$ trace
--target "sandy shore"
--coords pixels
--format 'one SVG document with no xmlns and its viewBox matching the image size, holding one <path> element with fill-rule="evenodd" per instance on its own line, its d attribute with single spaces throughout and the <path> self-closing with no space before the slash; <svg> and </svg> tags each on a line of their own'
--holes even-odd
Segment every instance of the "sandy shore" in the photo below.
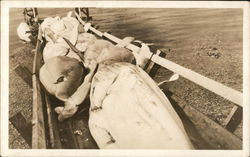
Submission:
<svg viewBox="0 0 250 157">
<path fill-rule="evenodd" d="M 94 23 L 99 25 L 101 31 L 109 31 L 116 36 L 120 38 L 128 36 L 132 36 L 139 40 L 150 43 L 154 43 L 158 48 L 167 53 L 166 58 L 199 73 L 237 90 L 242 91 L 243 74 L 242 69 L 242 10 L 238 9 L 93 9 L 89 11 L 94 20 Z M 10 91 L 9 96 L 10 100 L 9 109 L 10 117 L 21 111 L 27 120 L 31 120 L 32 96 L 32 90 L 11 70 L 18 64 L 23 64 L 32 70 L 32 59 L 33 55 L 30 51 L 35 47 L 30 45 L 22 45 L 18 40 L 16 33 L 16 29 L 19 23 L 23 20 L 22 9 L 11 9 L 10 12 L 10 70 Z M 223 122 L 233 106 L 233 104 L 181 77 L 178 81 L 168 84 L 163 88 L 167 88 L 176 95 L 212 119 L 223 125 Z M 53 11 L 46 9 L 39 9 L 40 17 L 53 16 L 58 15 L 63 17 L 69 9 L 53 9 Z M 18 134 L 14 137 L 9 136 L 10 148 L 28 148 L 27 144 L 14 144 L 24 140 Z M 171 73 L 161 67 L 155 80 L 159 81 L 163 80 Z M 237 136 L 242 137 L 242 124 L 235 132 Z M 15 134 L 16 131 L 10 122 L 10 134 Z M 218 58 L 208 55 L 212 52 L 220 55 Z"/>
</svg>

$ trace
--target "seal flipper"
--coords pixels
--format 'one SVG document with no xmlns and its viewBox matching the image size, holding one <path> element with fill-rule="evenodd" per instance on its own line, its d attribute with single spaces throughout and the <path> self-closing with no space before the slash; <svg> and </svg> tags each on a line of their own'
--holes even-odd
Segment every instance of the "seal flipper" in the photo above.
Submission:
<svg viewBox="0 0 250 157">
<path fill-rule="evenodd" d="M 69 40 L 63 37 L 63 38 L 65 41 L 74 52 L 79 56 L 82 61 L 85 59 L 83 59 L 84 57 L 84 53 L 86 52 L 78 50 Z"/>
</svg>

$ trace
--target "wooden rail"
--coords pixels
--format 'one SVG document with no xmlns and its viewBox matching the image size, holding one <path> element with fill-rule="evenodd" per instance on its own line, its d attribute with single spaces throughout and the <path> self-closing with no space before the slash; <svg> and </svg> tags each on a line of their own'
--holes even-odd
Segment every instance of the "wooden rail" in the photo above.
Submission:
<svg viewBox="0 0 250 157">
<path fill-rule="evenodd" d="M 39 25 L 39 30 L 37 43 L 36 52 L 34 57 L 33 68 L 32 82 L 33 90 L 33 106 L 32 131 L 32 148 L 35 149 L 43 149 L 47 148 L 46 144 L 46 140 L 45 121 L 44 112 L 43 107 L 44 109 L 43 104 L 44 100 L 43 99 L 43 95 L 41 92 L 41 86 L 39 80 L 39 70 L 42 64 L 42 59 L 41 46 L 40 41 L 41 43 L 41 30 Z"/>
<path fill-rule="evenodd" d="M 242 107 L 243 105 L 243 97 L 242 93 L 239 92 L 222 84 L 215 81 L 199 74 L 189 69 L 183 67 L 175 63 L 163 58 L 153 55 L 152 60 L 153 61 L 158 64 L 168 69 L 177 73 L 195 83 L 217 94 L 225 98 L 238 105 Z"/>
<path fill-rule="evenodd" d="M 199 74 L 191 70 L 181 66 L 171 61 L 153 54 L 151 51 L 152 54 L 146 57 L 150 58 L 151 56 L 151 60 L 157 64 L 172 71 L 201 86 L 209 90 L 226 99 L 227 99 L 241 107 L 243 107 L 243 94 L 240 92 L 226 86 L 213 80 Z M 110 34 L 105 32 L 103 33 L 99 31 L 93 27 L 90 26 L 89 29 L 91 31 L 97 35 L 101 37 L 104 37 L 114 42 L 114 43 L 118 43 L 122 40 Z M 132 44 L 129 44 L 129 45 L 125 47 L 132 51 L 138 52 L 140 48 Z M 74 13 L 82 25 L 86 24 L 76 12 Z"/>
</svg>

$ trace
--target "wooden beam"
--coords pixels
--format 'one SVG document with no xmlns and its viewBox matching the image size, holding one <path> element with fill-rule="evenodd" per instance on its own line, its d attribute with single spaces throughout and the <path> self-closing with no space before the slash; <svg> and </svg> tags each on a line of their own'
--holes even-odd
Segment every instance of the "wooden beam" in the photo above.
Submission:
<svg viewBox="0 0 250 157">
<path fill-rule="evenodd" d="M 183 67 L 173 62 L 161 57 L 154 55 L 153 54 L 152 61 L 174 72 L 195 83 L 211 91 L 224 98 L 229 100 L 234 103 L 242 107 L 243 105 L 243 97 L 242 93 L 226 86 L 213 80 L 199 74 L 189 69 Z"/>
<path fill-rule="evenodd" d="M 174 93 L 168 90 L 164 90 L 165 95 L 169 98 L 169 100 L 182 121 L 185 129 L 189 137 L 196 149 L 242 149 L 242 140 L 224 128 L 219 124 L 215 122 L 199 111 L 182 99 L 174 94 Z"/>
<path fill-rule="evenodd" d="M 48 94 L 46 92 L 45 94 L 45 102 L 47 110 L 48 124 L 49 134 L 49 138 L 50 148 L 55 149 L 61 149 L 62 147 L 60 139 L 59 132 L 57 124 L 58 120 L 57 122 L 57 114 L 56 116 L 54 109 L 53 111 L 51 100 Z"/>
<path fill-rule="evenodd" d="M 45 46 L 45 42 L 42 41 L 42 31 L 40 25 L 39 26 L 38 37 L 36 38 L 38 38 L 35 51 L 34 59 L 33 63 L 33 67 L 32 71 L 34 75 L 35 74 L 39 79 L 39 71 L 43 63 L 43 59 L 42 52 L 41 48 L 44 46 Z"/>
<path fill-rule="evenodd" d="M 151 63 L 147 69 L 146 70 L 146 71 L 149 75 L 150 76 L 153 78 L 157 75 L 156 74 L 160 67 L 161 66 L 151 61 Z M 166 55 L 167 54 L 159 50 L 158 49 L 155 55 L 162 57 L 165 57 Z"/>
<path fill-rule="evenodd" d="M 75 137 L 76 137 L 79 147 L 79 149 L 98 149 L 98 147 L 90 132 L 88 124 L 88 117 L 83 116 L 85 117 L 82 118 L 74 119 L 74 121 L 72 121 L 72 125 L 74 132 Z"/>
<path fill-rule="evenodd" d="M 243 111 L 241 107 L 236 106 L 235 105 L 226 119 L 225 122 L 225 128 L 231 132 L 234 132 L 239 124 L 241 123 L 243 116 Z"/>
<path fill-rule="evenodd" d="M 45 127 L 43 106 L 42 95 L 38 78 L 34 75 L 33 76 L 33 111 L 32 126 L 33 124 L 32 131 L 32 149 L 45 149 L 47 148 L 46 143 Z"/>
<path fill-rule="evenodd" d="M 31 145 L 31 143 L 32 139 L 31 141 L 32 126 L 31 122 L 27 122 L 25 118 L 24 117 L 21 112 L 20 112 L 16 114 L 9 119 L 9 120 L 21 135 L 28 144 L 30 147 Z"/>
<path fill-rule="evenodd" d="M 62 122 L 58 122 L 58 125 L 60 137 L 60 141 L 63 149 L 79 149 L 79 146 L 76 138 L 74 134 L 74 132 L 72 128 L 72 118 L 70 118 Z"/>
<path fill-rule="evenodd" d="M 232 150 L 230 149 L 238 150 L 242 149 L 242 146 L 243 142 L 236 136 L 230 132 L 225 129 L 217 123 L 207 117 L 203 114 L 201 113 L 190 105 L 186 105 L 184 109 L 184 111 L 196 127 L 196 128 L 202 137 L 209 145 L 213 147 L 213 149 L 227 149 Z"/>
<path fill-rule="evenodd" d="M 41 93 L 41 88 L 39 78 L 39 70 L 42 65 L 42 61 L 41 42 L 41 29 L 39 25 L 39 31 L 38 36 L 37 45 L 34 58 L 33 65 L 33 74 L 32 78 L 33 92 L 33 109 L 32 114 L 33 112 L 32 123 L 33 127 L 32 128 L 32 148 L 35 149 L 45 149 L 47 148 L 46 141 L 46 134 L 45 127 L 43 103 L 43 98 L 42 98 L 44 93 Z"/>
</svg>

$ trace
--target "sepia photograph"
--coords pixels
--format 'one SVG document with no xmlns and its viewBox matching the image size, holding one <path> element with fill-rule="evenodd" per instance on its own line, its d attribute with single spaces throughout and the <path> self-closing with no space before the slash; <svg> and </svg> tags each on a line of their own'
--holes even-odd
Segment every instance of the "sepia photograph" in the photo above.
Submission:
<svg viewBox="0 0 250 157">
<path fill-rule="evenodd" d="M 61 5 L 51 2 L 19 5 L 11 3 L 1 11 L 1 36 L 1 118 L 1 147 L 14 152 L 15 156 L 24 155 L 20 151 L 33 151 L 33 156 L 40 155 L 35 150 L 54 150 L 53 155 L 57 154 L 68 156 L 71 152 L 61 153 L 68 150 L 80 151 L 76 156 L 100 156 L 104 155 L 113 156 L 153 155 L 169 156 L 168 151 L 173 153 L 177 156 L 184 156 L 178 150 L 195 153 L 201 151 L 211 152 L 226 153 L 232 156 L 246 156 L 249 151 L 249 35 L 245 36 L 249 24 L 246 20 L 247 3 L 237 3 L 223 7 L 222 3 L 204 7 L 206 2 L 196 4 L 188 3 L 180 8 L 172 3 L 166 3 L 161 7 L 156 3 L 136 3 L 130 7 L 126 3 L 110 2 L 99 2 L 83 5 L 80 1 L 74 5 L 63 1 Z M 114 152 L 108 152 L 102 154 L 103 149 L 110 149 Z M 4 19 L 8 19 L 7 23 L 2 26 Z M 3 75 L 4 71 L 8 74 L 7 79 Z M 7 39 L 7 43 L 2 43 L 3 39 Z M 5 27 L 9 32 L 4 32 Z M 8 49 L 8 53 L 2 51 Z M 4 129 L 3 123 L 7 125 Z"/>
</svg>

